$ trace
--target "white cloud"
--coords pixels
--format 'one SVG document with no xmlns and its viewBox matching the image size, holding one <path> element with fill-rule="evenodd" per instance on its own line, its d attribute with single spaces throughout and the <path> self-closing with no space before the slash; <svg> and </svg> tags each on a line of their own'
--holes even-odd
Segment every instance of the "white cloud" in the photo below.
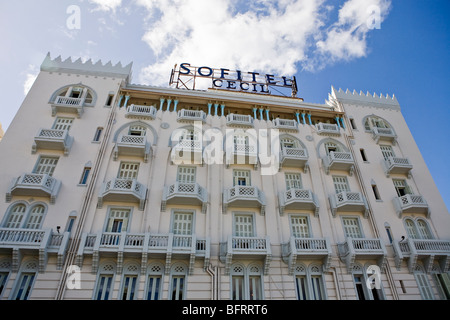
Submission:
<svg viewBox="0 0 450 320">
<path fill-rule="evenodd" d="M 34 83 L 38 75 L 39 71 L 39 70 L 36 66 L 32 65 L 29 65 L 27 72 L 26 70 L 25 80 L 23 86 L 24 91 L 24 95 L 27 95 L 29 91 Z"/>
<path fill-rule="evenodd" d="M 198 66 L 237 68 L 247 71 L 259 71 L 289 76 L 295 74 L 299 69 L 316 70 L 338 61 L 354 59 L 366 56 L 368 52 L 367 35 L 372 31 L 368 22 L 374 15 L 368 8 L 379 8 L 379 23 L 384 20 L 388 12 L 391 0 L 345 0 L 341 8 L 335 8 L 333 0 L 141 0 L 133 1 L 147 13 L 142 39 L 154 53 L 157 61 L 141 70 L 139 77 L 139 82 L 157 85 L 167 84 L 171 70 L 175 64 L 185 62 Z M 88 0 L 98 5 L 98 10 L 115 12 L 122 4 L 122 0 Z"/>
<path fill-rule="evenodd" d="M 93 10 L 95 11 L 99 10 L 101 11 L 105 11 L 109 12 L 110 11 L 115 12 L 117 8 L 121 6 L 122 2 L 122 0 L 89 0 L 89 2 L 94 4 L 98 6 Z"/>
</svg>

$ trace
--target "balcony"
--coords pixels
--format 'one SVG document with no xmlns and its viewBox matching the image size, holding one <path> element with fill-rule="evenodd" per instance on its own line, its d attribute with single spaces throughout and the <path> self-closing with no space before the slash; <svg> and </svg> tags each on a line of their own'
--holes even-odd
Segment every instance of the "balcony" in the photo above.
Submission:
<svg viewBox="0 0 450 320">
<path fill-rule="evenodd" d="M 373 127 L 372 130 L 372 137 L 375 141 L 377 144 L 381 141 L 391 142 L 391 143 L 395 144 L 397 136 L 392 128 L 383 128 Z"/>
<path fill-rule="evenodd" d="M 52 177 L 47 174 L 37 174 L 31 173 L 22 175 L 17 178 L 13 179 L 9 188 L 6 194 L 6 201 L 10 202 L 13 196 L 20 196 L 43 197 L 50 197 L 50 203 L 54 204 L 59 191 L 61 185 L 60 181 Z"/>
<path fill-rule="evenodd" d="M 411 171 L 413 167 L 408 158 L 402 158 L 390 156 L 381 162 L 384 169 L 386 176 L 389 177 L 391 173 L 392 174 L 407 174 L 409 179 L 411 176 Z"/>
<path fill-rule="evenodd" d="M 153 106 L 141 105 L 135 105 L 133 104 L 129 106 L 128 105 L 125 116 L 127 118 L 141 119 L 148 120 L 152 120 L 156 118 L 157 109 Z"/>
<path fill-rule="evenodd" d="M 367 260 L 370 259 L 375 259 L 377 262 L 377 264 L 382 271 L 386 263 L 387 252 L 383 242 L 381 239 L 352 238 L 348 237 L 344 243 L 338 243 L 338 252 L 340 260 L 345 263 L 348 271 L 352 270 L 355 261 L 359 259 Z"/>
<path fill-rule="evenodd" d="M 332 252 L 330 243 L 327 238 L 303 238 L 291 237 L 289 242 L 282 244 L 282 257 L 284 262 L 288 264 L 289 268 L 289 273 L 292 275 L 296 264 L 298 260 L 305 259 L 317 259 L 322 260 L 323 264 L 324 271 L 328 270 L 331 264 L 331 258 Z"/>
<path fill-rule="evenodd" d="M 69 241 L 70 234 L 66 232 L 62 234 L 57 233 L 53 233 L 51 229 L 23 229 L 15 228 L 11 229 L 7 228 L 0 228 L 0 253 L 5 253 L 12 256 L 12 271 L 17 272 L 20 265 L 22 256 L 26 254 L 37 255 L 39 258 L 39 272 L 44 272 L 49 254 L 57 254 L 57 269 L 61 270 L 64 263 Z"/>
<path fill-rule="evenodd" d="M 279 193 L 279 207 L 280 215 L 283 215 L 286 209 L 291 210 L 312 210 L 315 214 L 315 216 L 318 216 L 319 208 L 319 203 L 317 198 L 315 194 L 311 190 L 295 189 L 294 188 L 287 191 Z"/>
<path fill-rule="evenodd" d="M 250 208 L 259 207 L 261 211 L 261 215 L 265 215 L 265 207 L 266 205 L 264 193 L 256 187 L 250 186 L 236 186 L 231 188 L 224 190 L 223 195 L 223 213 L 225 213 L 229 207 L 243 207 Z"/>
<path fill-rule="evenodd" d="M 182 140 L 177 143 L 172 149 L 171 154 L 171 160 L 172 164 L 203 164 L 203 155 L 202 140 Z"/>
<path fill-rule="evenodd" d="M 253 164 L 256 171 L 258 164 L 258 160 L 257 145 L 249 143 L 250 144 L 233 144 L 231 150 L 226 149 L 226 166 L 228 169 L 230 164 Z"/>
<path fill-rule="evenodd" d="M 228 127 L 229 126 L 237 126 L 250 127 L 254 127 L 254 123 L 253 118 L 249 115 L 232 114 L 228 114 L 226 118 Z"/>
<path fill-rule="evenodd" d="M 124 136 L 120 136 L 115 144 L 113 158 L 116 161 L 120 155 L 135 156 L 142 157 L 145 163 L 147 162 L 151 154 L 152 149 L 150 144 L 147 140 L 146 136 L 126 135 L 122 135 Z"/>
<path fill-rule="evenodd" d="M 123 179 L 115 178 L 103 184 L 98 199 L 98 208 L 102 208 L 104 201 L 126 202 L 139 203 L 139 210 L 144 210 L 145 203 L 147 194 L 147 189 L 144 185 L 140 183 L 135 179 Z"/>
<path fill-rule="evenodd" d="M 198 121 L 205 122 L 206 120 L 206 114 L 204 111 L 198 110 L 191 110 L 183 109 L 177 112 L 177 121 L 182 122 L 189 122 Z"/>
<path fill-rule="evenodd" d="M 264 274 L 267 275 L 272 257 L 271 247 L 269 237 L 262 238 L 254 237 L 243 237 L 229 236 L 227 242 L 223 243 L 220 243 L 220 254 L 219 258 L 225 265 L 225 274 L 229 274 L 233 259 L 237 260 L 242 259 L 262 259 L 264 262 Z"/>
<path fill-rule="evenodd" d="M 57 96 L 55 100 L 51 105 L 52 111 L 52 116 L 55 116 L 57 112 L 73 113 L 77 115 L 79 119 L 83 113 L 84 109 L 84 103 L 85 99 L 83 98 L 75 98 L 69 97 Z"/>
<path fill-rule="evenodd" d="M 68 155 L 74 140 L 73 137 L 69 136 L 68 132 L 67 130 L 45 129 L 40 129 L 37 134 L 34 138 L 34 142 L 32 146 L 32 154 L 36 153 L 37 149 L 41 149 L 58 150 L 63 151 L 66 156 Z"/>
<path fill-rule="evenodd" d="M 430 214 L 429 206 L 423 196 L 419 195 L 410 194 L 406 194 L 406 195 L 399 197 L 394 198 L 393 201 L 396 212 L 400 218 L 404 213 L 424 213 L 428 218 Z"/>
<path fill-rule="evenodd" d="M 321 122 L 317 124 L 316 125 L 316 129 L 318 134 L 325 135 L 334 135 L 339 136 L 341 135 L 340 131 L 340 127 L 336 124 L 323 123 Z"/>
<path fill-rule="evenodd" d="M 163 193 L 161 205 L 161 211 L 165 212 L 167 204 L 194 205 L 200 205 L 202 208 L 202 213 L 206 213 L 207 204 L 208 200 L 207 193 L 206 189 L 202 187 L 197 183 L 183 183 L 177 182 L 173 184 L 165 187 Z"/>
<path fill-rule="evenodd" d="M 347 152 L 337 152 L 331 151 L 328 155 L 322 158 L 323 163 L 326 173 L 329 174 L 330 170 L 339 170 L 348 171 L 350 176 L 354 175 L 353 174 L 354 168 L 354 161 L 351 153 Z"/>
<path fill-rule="evenodd" d="M 76 261 L 77 265 L 82 266 L 85 255 L 92 255 L 92 272 L 96 272 L 99 260 L 101 255 L 117 255 L 118 272 L 122 269 L 124 256 L 133 257 L 139 257 L 141 261 L 141 272 L 145 273 L 149 254 L 153 257 L 164 259 L 166 263 L 165 272 L 169 274 L 172 259 L 188 259 L 190 275 L 192 274 L 196 258 L 204 258 L 204 269 L 208 267 L 210 259 L 210 242 L 209 238 L 203 239 L 197 239 L 195 235 L 176 235 L 172 233 L 166 234 L 136 233 L 131 233 L 123 232 L 119 233 L 105 232 L 101 232 L 97 234 L 90 234 L 84 233 L 81 238 L 80 245 L 77 254 Z"/>
<path fill-rule="evenodd" d="M 357 192 L 352 192 L 345 191 L 329 196 L 330 205 L 333 216 L 336 216 L 336 212 L 362 212 L 366 218 L 367 217 L 368 211 L 368 206 L 365 197 L 361 193 Z"/>
<path fill-rule="evenodd" d="M 309 169 L 308 160 L 308 155 L 306 150 L 305 149 L 297 148 L 282 148 L 280 154 L 280 167 L 298 167 L 303 168 L 304 172 L 307 173 Z"/>
<path fill-rule="evenodd" d="M 273 129 L 274 128 L 285 131 L 298 132 L 299 130 L 298 128 L 298 124 L 296 120 L 292 120 L 276 118 L 272 121 L 273 125 Z"/>
<path fill-rule="evenodd" d="M 450 272 L 450 241 L 446 240 L 424 239 L 407 239 L 396 242 L 393 242 L 394 256 L 397 269 L 400 269 L 401 265 L 404 260 L 407 261 L 408 268 L 410 272 L 414 272 L 417 265 L 418 261 L 422 261 L 423 264 L 427 273 L 431 272 L 435 261 L 437 262 L 440 268 L 440 272 L 445 273 Z"/>
</svg>

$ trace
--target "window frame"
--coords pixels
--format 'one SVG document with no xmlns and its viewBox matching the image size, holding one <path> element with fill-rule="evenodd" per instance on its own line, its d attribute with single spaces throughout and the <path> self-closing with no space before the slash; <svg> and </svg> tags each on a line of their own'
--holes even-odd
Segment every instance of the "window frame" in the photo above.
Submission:
<svg viewBox="0 0 450 320">
<path fill-rule="evenodd" d="M 232 213 L 233 223 L 232 228 L 233 236 L 236 237 L 256 237 L 256 228 L 255 213 L 253 212 L 234 212 Z M 251 219 L 250 224 L 251 222 L 251 236 L 247 236 L 237 235 L 237 228 L 236 230 L 238 220 L 235 220 L 239 217 L 247 217 Z"/>
</svg>

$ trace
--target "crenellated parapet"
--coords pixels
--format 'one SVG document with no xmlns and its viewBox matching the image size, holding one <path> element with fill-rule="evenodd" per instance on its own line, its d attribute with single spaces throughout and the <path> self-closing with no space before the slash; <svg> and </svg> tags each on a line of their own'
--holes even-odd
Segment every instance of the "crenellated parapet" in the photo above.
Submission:
<svg viewBox="0 0 450 320">
<path fill-rule="evenodd" d="M 60 55 L 52 60 L 49 52 L 41 65 L 40 71 L 57 72 L 80 74 L 111 77 L 120 78 L 128 80 L 131 76 L 132 66 L 132 62 L 123 67 L 120 61 L 115 66 L 110 61 L 104 65 L 101 60 L 100 60 L 95 63 L 90 59 L 84 62 L 80 58 L 74 61 L 69 57 L 63 61 Z"/>
<path fill-rule="evenodd" d="M 359 93 L 355 90 L 351 91 L 348 89 L 345 91 L 341 89 L 337 90 L 332 86 L 331 91 L 328 96 L 327 104 L 336 108 L 339 110 L 339 104 L 338 102 L 350 104 L 364 105 L 374 107 L 387 108 L 391 109 L 400 110 L 400 106 L 394 94 L 391 96 L 382 94 L 378 95 L 375 93 L 371 95 L 368 91 L 365 95 L 361 90 Z"/>
</svg>

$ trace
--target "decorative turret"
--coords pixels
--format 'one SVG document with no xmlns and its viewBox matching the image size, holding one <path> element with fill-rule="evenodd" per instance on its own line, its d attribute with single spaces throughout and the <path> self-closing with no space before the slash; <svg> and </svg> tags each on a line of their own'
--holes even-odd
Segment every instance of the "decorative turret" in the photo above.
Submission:
<svg viewBox="0 0 450 320">
<path fill-rule="evenodd" d="M 104 64 L 99 60 L 94 64 L 91 59 L 87 60 L 86 62 L 82 62 L 81 58 L 74 61 L 69 57 L 63 61 L 60 56 L 52 60 L 49 52 L 41 65 L 41 71 L 54 72 L 62 72 L 80 74 L 103 76 L 122 78 L 128 80 L 131 76 L 132 62 L 127 65 L 124 68 L 120 62 L 113 66 L 111 62 Z"/>
<path fill-rule="evenodd" d="M 378 95 L 375 92 L 373 95 L 368 92 L 365 95 L 361 90 L 359 93 L 354 89 L 352 93 L 348 88 L 345 92 L 342 89 L 336 90 L 332 85 L 331 89 L 331 93 L 329 93 L 326 103 L 331 106 L 339 108 L 337 101 L 352 104 L 356 104 L 354 103 L 365 105 L 377 107 L 391 108 L 400 110 L 400 106 L 395 96 L 390 97 L 387 93 L 386 97 L 382 94 Z"/>
</svg>

